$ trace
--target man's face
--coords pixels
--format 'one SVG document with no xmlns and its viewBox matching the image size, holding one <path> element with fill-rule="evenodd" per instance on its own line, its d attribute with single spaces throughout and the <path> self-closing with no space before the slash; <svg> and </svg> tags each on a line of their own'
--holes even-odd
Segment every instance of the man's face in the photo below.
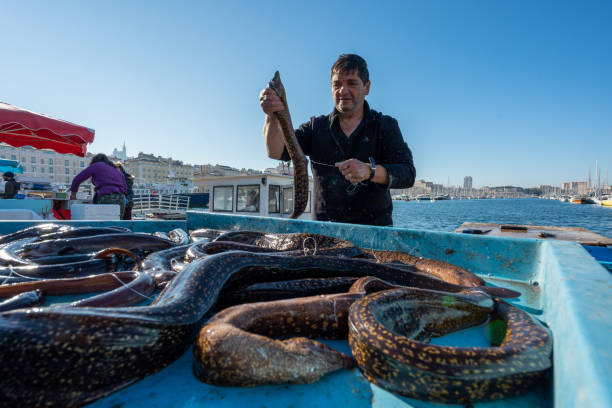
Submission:
<svg viewBox="0 0 612 408">
<path fill-rule="evenodd" d="M 352 113 L 357 111 L 362 108 L 365 98 L 365 96 L 369 94 L 370 85 L 370 81 L 368 81 L 364 84 L 356 71 L 350 72 L 334 73 L 331 78 L 332 95 L 336 109 L 341 113 Z"/>
</svg>

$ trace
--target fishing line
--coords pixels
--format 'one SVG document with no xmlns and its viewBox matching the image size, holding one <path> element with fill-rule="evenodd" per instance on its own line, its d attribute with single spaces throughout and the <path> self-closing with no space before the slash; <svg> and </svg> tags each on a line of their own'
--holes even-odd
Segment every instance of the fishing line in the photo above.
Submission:
<svg viewBox="0 0 612 408">
<path fill-rule="evenodd" d="M 366 186 L 367 184 L 360 182 L 356 183 L 350 183 L 345 190 L 348 194 L 354 193 L 358 190 L 359 186 Z M 336 167 L 335 165 L 324 163 L 318 162 L 311 159 L 310 162 L 319 165 L 331 167 Z"/>
<path fill-rule="evenodd" d="M 10 271 L 8 276 L 4 279 L 0 285 L 5 283 L 8 279 L 14 275 L 27 279 L 34 280 L 43 280 L 43 278 L 27 277 L 29 276 L 22 275 L 15 271 L 14 270 L 11 264 L 8 267 L 9 271 Z"/>
<path fill-rule="evenodd" d="M 112 276 L 126 288 L 140 296 L 150 300 L 152 301 L 155 299 L 153 298 L 148 296 L 130 287 L 129 286 L 129 285 L 125 283 L 118 277 L 113 273 L 111 273 L 111 277 Z"/>
<path fill-rule="evenodd" d="M 307 240 L 311 239 L 314 243 L 314 248 L 313 255 L 316 255 L 317 251 L 317 241 L 311 236 L 307 236 L 303 241 L 303 249 L 305 257 L 308 253 L 309 250 L 306 245 Z"/>
</svg>

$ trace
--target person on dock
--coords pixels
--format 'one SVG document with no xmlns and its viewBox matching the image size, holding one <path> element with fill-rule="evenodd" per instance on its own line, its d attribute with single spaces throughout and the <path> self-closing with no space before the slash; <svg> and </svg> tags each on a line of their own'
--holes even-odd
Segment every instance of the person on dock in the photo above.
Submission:
<svg viewBox="0 0 612 408">
<path fill-rule="evenodd" d="M 14 173 L 8 171 L 3 174 L 3 178 L 6 183 L 5 184 L 3 198 L 6 199 L 12 199 L 18 192 L 20 188 L 20 184 L 14 178 Z"/>
<path fill-rule="evenodd" d="M 128 173 L 120 162 L 116 162 L 115 165 L 120 171 L 124 176 L 127 188 L 126 193 L 126 202 L 125 209 L 123 213 L 122 220 L 131 220 L 132 218 L 133 199 L 134 195 L 133 189 L 134 179 L 134 175 Z"/>
<path fill-rule="evenodd" d="M 95 155 L 91 160 L 90 165 L 78 174 L 73 179 L 70 190 L 71 194 L 70 199 L 75 201 L 77 192 L 81 183 L 90 177 L 95 188 L 94 204 L 116 204 L 120 206 L 120 219 L 125 211 L 127 186 L 124 175 L 121 172 L 109 158 L 104 154 L 100 153 Z"/>
<path fill-rule="evenodd" d="M 332 113 L 312 118 L 294 131 L 305 155 L 310 156 L 312 174 L 314 182 L 314 190 L 312 218 L 316 220 L 375 225 L 392 225 L 392 202 L 389 189 L 409 188 L 414 184 L 416 174 L 411 151 L 404 141 L 396 119 L 371 109 L 365 98 L 369 93 L 371 84 L 366 61 L 356 54 L 342 54 L 331 68 L 331 90 L 335 107 Z M 266 115 L 263 130 L 268 156 L 273 159 L 290 160 L 284 144 L 280 127 L 274 113 L 285 109 L 284 104 L 273 90 L 268 87 L 260 92 L 260 106 Z"/>
</svg>

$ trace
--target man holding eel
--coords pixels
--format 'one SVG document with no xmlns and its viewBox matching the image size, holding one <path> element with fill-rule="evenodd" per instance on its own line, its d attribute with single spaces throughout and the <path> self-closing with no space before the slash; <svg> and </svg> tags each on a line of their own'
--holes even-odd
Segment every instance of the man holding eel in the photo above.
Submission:
<svg viewBox="0 0 612 408">
<path fill-rule="evenodd" d="M 366 61 L 356 54 L 342 54 L 331 68 L 331 89 L 335 107 L 332 113 L 311 118 L 309 122 L 302 124 L 295 132 L 304 154 L 310 157 L 314 186 L 313 209 L 313 220 L 388 226 L 392 225 L 392 203 L 389 188 L 407 188 L 413 186 L 416 174 L 411 151 L 404 141 L 396 119 L 371 109 L 365 99 L 371 85 Z M 277 94 L 271 88 L 265 88 L 260 94 L 260 105 L 266 115 L 263 130 L 268 156 L 274 159 L 289 160 L 278 121 L 272 113 L 286 109 Z"/>
</svg>

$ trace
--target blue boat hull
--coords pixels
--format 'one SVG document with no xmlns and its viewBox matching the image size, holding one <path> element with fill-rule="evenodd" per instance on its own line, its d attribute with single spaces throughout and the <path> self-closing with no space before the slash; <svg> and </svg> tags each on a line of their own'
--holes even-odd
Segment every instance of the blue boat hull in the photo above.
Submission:
<svg viewBox="0 0 612 408">
<path fill-rule="evenodd" d="M 119 225 L 145 232 L 166 231 L 179 227 L 186 229 L 206 228 L 276 232 L 293 232 L 306 231 L 334 236 L 353 241 L 361 247 L 398 250 L 459 265 L 484 278 L 488 284 L 502 286 L 520 291 L 524 294 L 513 302 L 548 325 L 554 337 L 554 375 L 550 384 L 544 384 L 520 397 L 487 403 L 475 404 L 475 407 L 612 407 L 612 378 L 609 374 L 612 360 L 609 348 L 612 343 L 611 293 L 612 277 L 581 245 L 573 242 L 495 237 L 383 227 L 375 227 L 296 220 L 189 212 L 186 221 L 137 221 L 63 222 L 84 225 Z M 261 407 L 424 407 L 445 406 L 398 397 L 368 383 L 357 370 L 344 370 L 327 376 L 317 383 L 308 385 L 289 385 L 248 388 L 214 387 L 198 382 L 191 373 L 192 356 L 190 350 L 178 360 L 160 372 L 91 405 L 91 407 L 234 407 L 238 406 Z M 435 340 L 449 345 L 487 345 L 476 328 Z M 34 222 L 13 221 L 0 223 L 0 233 L 4 234 L 29 226 Z M 347 342 L 335 341 L 327 343 L 348 353 Z"/>
</svg>

